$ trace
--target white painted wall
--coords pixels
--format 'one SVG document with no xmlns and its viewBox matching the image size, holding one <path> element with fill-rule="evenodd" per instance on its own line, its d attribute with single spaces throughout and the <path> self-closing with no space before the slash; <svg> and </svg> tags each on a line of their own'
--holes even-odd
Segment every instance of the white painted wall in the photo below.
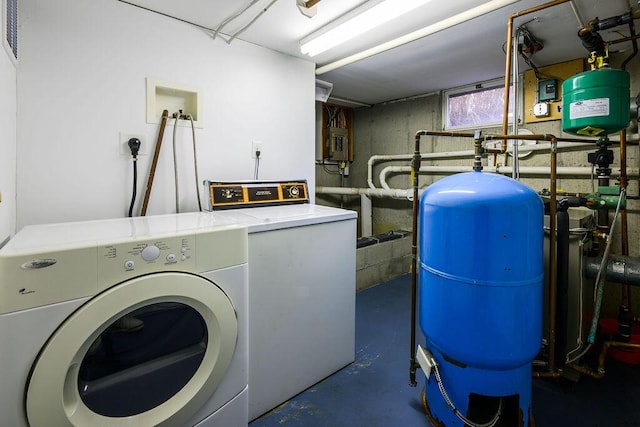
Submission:
<svg viewBox="0 0 640 427">
<path fill-rule="evenodd" d="M 0 191 L 2 198 L 0 205 L 0 244 L 15 232 L 16 220 L 16 199 L 15 195 L 16 181 L 16 69 L 7 51 L 0 46 Z"/>
<path fill-rule="evenodd" d="M 315 87 L 314 64 L 237 40 L 230 45 L 210 37 L 195 27 L 112 0 L 91 1 L 73 0 L 21 0 L 20 5 L 21 20 L 17 134 L 18 144 L 18 227 L 29 224 L 126 216 L 131 196 L 132 176 L 130 157 L 120 155 L 119 132 L 143 134 L 152 154 L 159 125 L 146 123 L 145 77 L 203 88 L 204 92 L 204 129 L 196 129 L 200 179 L 226 180 L 253 179 L 254 161 L 251 157 L 251 140 L 263 141 L 263 157 L 260 164 L 260 179 L 307 179 L 312 193 L 315 186 L 314 167 L 314 125 Z M 175 211 L 171 149 L 173 120 L 166 130 L 148 214 L 170 213 Z M 181 211 L 196 210 L 190 128 L 178 126 L 178 147 Z M 139 159 L 138 201 L 144 196 L 151 158 L 150 154 Z"/>
</svg>

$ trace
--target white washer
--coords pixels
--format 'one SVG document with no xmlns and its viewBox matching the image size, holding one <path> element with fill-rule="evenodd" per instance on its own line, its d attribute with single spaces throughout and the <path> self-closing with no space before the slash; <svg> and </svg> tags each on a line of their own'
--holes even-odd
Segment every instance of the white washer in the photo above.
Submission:
<svg viewBox="0 0 640 427">
<path fill-rule="evenodd" d="M 247 297 L 247 228 L 227 224 L 204 213 L 196 213 L 24 227 L 0 252 L 0 416 L 2 425 L 39 427 L 46 426 L 246 426 L 248 422 Z"/>
<path fill-rule="evenodd" d="M 310 204 L 236 209 L 212 212 L 213 217 L 230 219 L 249 228 L 249 338 L 249 420 L 254 419 L 354 361 L 355 357 L 355 302 L 356 212 Z"/>
</svg>

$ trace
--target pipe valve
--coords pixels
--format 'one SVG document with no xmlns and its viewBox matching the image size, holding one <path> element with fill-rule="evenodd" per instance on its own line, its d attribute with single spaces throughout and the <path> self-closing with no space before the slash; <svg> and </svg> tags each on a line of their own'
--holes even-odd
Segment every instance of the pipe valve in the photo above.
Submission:
<svg viewBox="0 0 640 427">
<path fill-rule="evenodd" d="M 585 206 L 592 210 L 615 209 L 617 208 L 619 199 L 622 198 L 620 201 L 620 210 L 626 210 L 626 198 L 624 193 L 622 193 L 619 186 L 598 186 L 598 193 L 593 193 L 585 195 Z"/>
</svg>

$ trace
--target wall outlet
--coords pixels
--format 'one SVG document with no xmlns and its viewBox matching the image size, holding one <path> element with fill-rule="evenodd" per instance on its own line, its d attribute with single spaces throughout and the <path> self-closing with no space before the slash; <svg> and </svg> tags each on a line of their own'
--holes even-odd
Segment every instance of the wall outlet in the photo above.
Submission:
<svg viewBox="0 0 640 427">
<path fill-rule="evenodd" d="M 133 138 L 137 138 L 141 141 L 141 145 L 137 156 L 145 155 L 149 155 L 149 148 L 144 135 L 139 134 L 119 133 L 119 141 L 120 153 L 121 155 L 131 157 L 131 151 L 128 145 L 129 139 Z"/>
<path fill-rule="evenodd" d="M 260 150 L 260 158 L 262 159 L 264 156 L 264 143 L 259 141 L 253 141 L 252 144 L 251 158 L 256 158 L 256 152 Z"/>
</svg>

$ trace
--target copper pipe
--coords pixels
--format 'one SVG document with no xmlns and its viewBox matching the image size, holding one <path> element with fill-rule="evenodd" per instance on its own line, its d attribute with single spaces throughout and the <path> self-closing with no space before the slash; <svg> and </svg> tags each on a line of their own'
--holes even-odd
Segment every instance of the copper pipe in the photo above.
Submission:
<svg viewBox="0 0 640 427">
<path fill-rule="evenodd" d="M 569 364 L 568 367 L 582 374 L 588 375 L 594 378 L 598 379 L 602 379 L 604 376 L 604 372 L 597 372 L 585 366 L 573 364 Z"/>
<path fill-rule="evenodd" d="M 569 0 L 555 0 L 534 7 L 517 12 L 509 16 L 507 24 L 506 54 L 505 69 L 505 82 L 503 114 L 503 120 L 502 133 L 507 135 L 508 129 L 509 97 L 509 91 L 511 83 L 511 67 L 513 28 L 513 22 L 515 18 L 539 11 L 551 7 L 571 1 Z M 507 141 L 505 138 L 502 142 L 501 151 L 504 154 L 507 150 Z"/>
<path fill-rule="evenodd" d="M 633 50 L 632 54 L 627 57 L 623 62 L 621 65 L 621 70 L 626 70 L 626 65 L 636 56 L 638 52 L 638 48 L 637 39 L 633 37 L 632 42 L 632 50 Z M 635 28 L 633 18 L 628 24 L 630 32 L 631 37 L 637 36 L 636 35 Z"/>
<path fill-rule="evenodd" d="M 543 372 L 537 371 L 533 371 L 531 375 L 535 378 L 559 378 L 561 374 L 559 371 Z"/>
<path fill-rule="evenodd" d="M 640 349 L 640 344 L 636 344 L 632 343 L 617 341 L 604 341 L 602 349 L 598 358 L 598 373 L 602 373 L 604 377 L 605 370 L 604 366 L 605 366 L 606 357 L 609 347 L 620 347 Z"/>
<path fill-rule="evenodd" d="M 624 42 L 637 40 L 640 36 L 640 35 L 635 35 L 618 39 L 611 41 L 607 41 L 606 43 L 610 45 Z"/>
<path fill-rule="evenodd" d="M 157 139 L 150 171 L 147 183 L 147 186 L 144 198 L 141 212 L 141 216 L 145 216 L 147 209 L 150 196 L 153 184 L 155 173 L 160 152 L 165 129 L 168 117 L 168 110 L 163 110 L 161 122 Z"/>
<path fill-rule="evenodd" d="M 598 366 L 597 371 L 585 366 L 581 365 L 571 364 L 567 366 L 576 371 L 583 374 L 588 375 L 594 378 L 599 379 L 604 378 L 605 374 L 605 365 L 606 357 L 609 347 L 620 347 L 640 349 L 640 344 L 629 343 L 625 342 L 615 341 L 605 341 L 603 344 L 602 349 L 598 357 Z"/>
<path fill-rule="evenodd" d="M 556 220 L 557 208 L 556 204 L 557 192 L 557 138 L 553 135 L 549 134 L 527 135 L 506 135 L 488 135 L 483 138 L 486 140 L 494 140 L 501 139 L 505 141 L 509 139 L 540 140 L 549 141 L 551 145 L 550 162 L 550 224 L 549 255 L 549 340 L 548 364 L 549 368 L 553 373 L 555 370 L 556 321 L 555 320 L 557 307 L 556 306 L 557 279 L 556 274 L 557 270 L 556 249 Z"/>
</svg>

